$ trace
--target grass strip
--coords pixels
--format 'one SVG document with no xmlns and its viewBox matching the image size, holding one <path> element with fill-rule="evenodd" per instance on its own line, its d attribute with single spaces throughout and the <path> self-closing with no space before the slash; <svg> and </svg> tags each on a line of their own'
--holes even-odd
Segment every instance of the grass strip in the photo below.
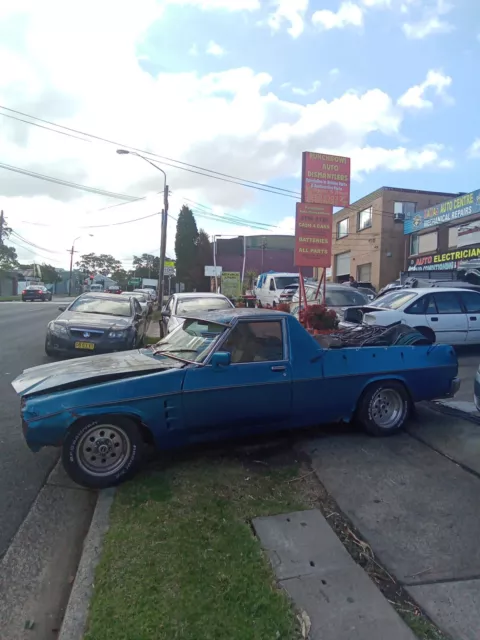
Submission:
<svg viewBox="0 0 480 640">
<path fill-rule="evenodd" d="M 241 459 L 229 457 L 207 458 L 176 463 L 174 469 L 152 470 L 119 489 L 111 513 L 111 526 L 106 538 L 102 559 L 97 570 L 88 631 L 85 640 L 158 640 L 179 638 L 185 640 L 291 640 L 298 637 L 297 618 L 285 594 L 276 588 L 272 571 L 250 527 L 251 518 L 306 508 L 292 480 L 300 471 L 289 463 L 272 466 L 262 462 L 247 464 Z"/>
</svg>

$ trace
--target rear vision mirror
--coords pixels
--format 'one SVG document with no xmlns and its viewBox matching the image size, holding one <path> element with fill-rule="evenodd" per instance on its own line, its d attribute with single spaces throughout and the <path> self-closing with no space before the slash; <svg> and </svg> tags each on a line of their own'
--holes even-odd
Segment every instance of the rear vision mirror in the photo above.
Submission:
<svg viewBox="0 0 480 640">
<path fill-rule="evenodd" d="M 361 324 L 363 320 L 363 313 L 360 309 L 351 307 L 353 308 L 345 308 L 343 320 L 346 322 L 357 324 Z"/>
<path fill-rule="evenodd" d="M 58 310 L 62 312 L 64 312 L 66 310 L 66 306 L 64 305 L 62 305 L 58 307 Z"/>
</svg>

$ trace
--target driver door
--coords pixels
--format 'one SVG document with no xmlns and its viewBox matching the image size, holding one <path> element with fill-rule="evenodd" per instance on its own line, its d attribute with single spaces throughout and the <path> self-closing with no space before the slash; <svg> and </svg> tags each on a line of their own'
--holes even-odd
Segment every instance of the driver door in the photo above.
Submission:
<svg viewBox="0 0 480 640">
<path fill-rule="evenodd" d="M 229 351 L 232 360 L 229 366 L 215 368 L 210 365 L 187 370 L 184 383 L 183 400 L 185 427 L 193 432 L 230 431 L 229 436 L 240 435 L 251 427 L 266 428 L 282 428 L 289 424 L 292 407 L 292 376 L 287 347 L 285 322 L 281 319 L 275 321 L 251 320 L 241 321 L 232 329 L 224 342 L 217 347 L 217 351 Z"/>
</svg>

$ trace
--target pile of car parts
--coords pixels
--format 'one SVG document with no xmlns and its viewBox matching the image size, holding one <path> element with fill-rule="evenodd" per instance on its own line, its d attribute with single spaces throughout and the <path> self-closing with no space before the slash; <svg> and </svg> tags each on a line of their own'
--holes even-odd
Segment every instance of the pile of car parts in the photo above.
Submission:
<svg viewBox="0 0 480 640">
<path fill-rule="evenodd" d="M 431 340 L 427 339 L 424 335 L 415 329 L 399 322 L 386 327 L 371 325 L 362 325 L 349 329 L 326 335 L 315 336 L 320 345 L 325 348 L 333 348 L 385 346 L 423 346 L 432 344 Z"/>
</svg>

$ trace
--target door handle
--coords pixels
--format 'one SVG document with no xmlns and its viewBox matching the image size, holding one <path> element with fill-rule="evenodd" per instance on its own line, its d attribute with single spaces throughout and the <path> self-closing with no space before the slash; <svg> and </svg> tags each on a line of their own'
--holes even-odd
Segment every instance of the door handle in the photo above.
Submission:
<svg viewBox="0 0 480 640">
<path fill-rule="evenodd" d="M 437 322 L 438 320 L 438 318 L 436 317 L 432 317 L 430 318 L 432 322 Z"/>
<path fill-rule="evenodd" d="M 476 321 L 477 319 L 477 317 L 475 316 L 471 316 L 469 319 L 472 321 Z"/>
<path fill-rule="evenodd" d="M 281 372 L 286 371 L 286 366 L 272 366 L 271 369 L 272 372 Z"/>
</svg>

